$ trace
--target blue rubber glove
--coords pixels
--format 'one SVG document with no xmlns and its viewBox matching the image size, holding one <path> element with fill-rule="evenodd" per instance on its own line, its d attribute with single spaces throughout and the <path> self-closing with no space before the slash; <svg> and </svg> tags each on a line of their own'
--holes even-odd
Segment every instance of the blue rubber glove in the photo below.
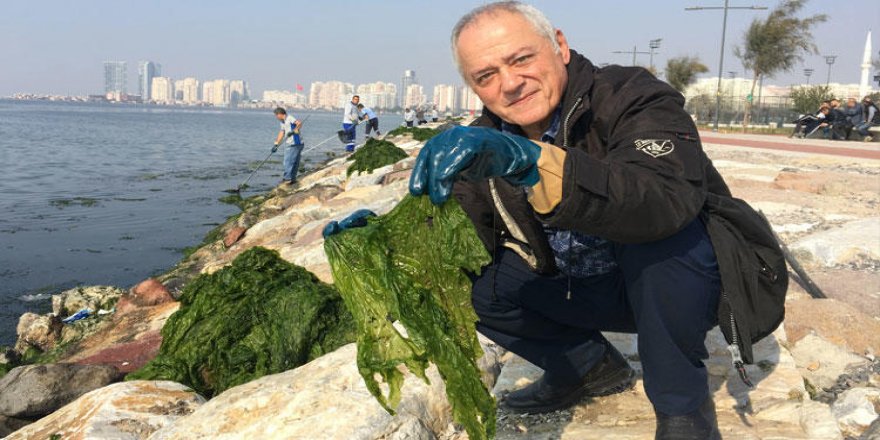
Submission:
<svg viewBox="0 0 880 440">
<path fill-rule="evenodd" d="M 524 137 L 506 134 L 494 129 L 483 127 L 467 127 L 459 126 L 441 133 L 430 139 L 419 153 L 412 172 L 409 185 L 410 193 L 417 196 L 427 193 L 434 204 L 441 204 L 446 201 L 451 193 L 454 181 L 459 178 L 472 181 L 481 180 L 494 177 L 502 177 L 513 185 L 535 185 L 539 180 L 537 162 L 541 152 L 540 147 Z"/>
<path fill-rule="evenodd" d="M 324 228 L 322 232 L 323 237 L 325 238 L 348 229 L 366 226 L 368 217 L 376 217 L 375 213 L 367 209 L 360 209 L 351 214 L 340 222 L 334 221 L 329 222 Z"/>
</svg>

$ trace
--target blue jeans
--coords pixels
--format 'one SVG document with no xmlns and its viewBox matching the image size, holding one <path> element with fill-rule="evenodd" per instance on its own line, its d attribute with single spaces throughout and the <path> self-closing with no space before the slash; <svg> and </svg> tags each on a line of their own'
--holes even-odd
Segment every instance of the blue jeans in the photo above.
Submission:
<svg viewBox="0 0 880 440">
<path fill-rule="evenodd" d="M 284 151 L 283 166 L 284 171 L 283 176 L 283 180 L 288 181 L 295 182 L 299 167 L 301 155 L 304 146 L 301 142 L 296 144 L 288 144 Z"/>
<path fill-rule="evenodd" d="M 544 276 L 531 272 L 525 262 L 513 252 L 503 248 L 497 252 L 493 263 L 474 278 L 472 301 L 479 318 L 477 329 L 495 342 L 545 370 L 546 377 L 558 383 L 576 382 L 602 359 L 607 342 L 599 331 L 638 333 L 638 353 L 643 366 L 645 391 L 656 410 L 668 415 L 681 415 L 694 411 L 710 396 L 707 371 L 702 361 L 709 356 L 704 344 L 705 334 L 717 324 L 717 308 L 720 292 L 720 276 L 714 251 L 702 221 L 698 219 L 673 236 L 653 242 L 636 244 L 613 243 L 614 254 L 618 267 L 608 274 L 571 279 L 571 299 L 565 299 L 569 280 L 564 275 Z"/>
<path fill-rule="evenodd" d="M 869 128 L 876 124 L 869 122 L 865 122 L 856 126 L 856 130 L 863 136 L 870 136 L 870 133 Z"/>
<path fill-rule="evenodd" d="M 355 147 L 356 130 L 356 125 L 349 123 L 343 123 L 343 129 L 345 133 L 344 137 L 346 142 L 345 149 L 349 152 L 353 152 Z"/>
</svg>

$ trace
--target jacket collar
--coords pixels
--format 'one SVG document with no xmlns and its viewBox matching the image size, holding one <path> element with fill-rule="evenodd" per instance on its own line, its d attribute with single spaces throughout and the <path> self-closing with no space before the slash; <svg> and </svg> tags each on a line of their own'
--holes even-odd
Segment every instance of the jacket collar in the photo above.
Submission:
<svg viewBox="0 0 880 440">
<path fill-rule="evenodd" d="M 589 94 L 593 86 L 595 66 L 586 58 L 575 51 L 570 49 L 570 60 L 567 66 L 568 80 L 561 102 L 561 110 L 562 122 L 561 131 L 556 137 L 556 145 L 562 145 L 570 128 L 570 124 L 584 114 L 590 107 Z M 482 116 L 474 125 L 487 126 L 500 129 L 503 120 L 484 106 Z"/>
</svg>

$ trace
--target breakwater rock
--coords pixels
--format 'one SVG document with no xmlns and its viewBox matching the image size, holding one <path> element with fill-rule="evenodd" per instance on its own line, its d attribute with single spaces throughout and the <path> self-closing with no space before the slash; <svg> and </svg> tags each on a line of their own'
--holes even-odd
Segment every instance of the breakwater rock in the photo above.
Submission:
<svg viewBox="0 0 880 440">
<path fill-rule="evenodd" d="M 769 438 L 828 439 L 856 438 L 880 430 L 876 414 L 880 381 L 880 266 L 876 258 L 880 235 L 874 226 L 880 199 L 880 163 L 823 156 L 806 156 L 706 145 L 707 151 L 735 194 L 762 210 L 829 299 L 813 300 L 794 282 L 790 283 L 785 324 L 756 346 L 756 363 L 747 367 L 756 388 L 746 389 L 731 366 L 723 339 L 715 329 L 706 339 L 710 357 L 706 364 L 724 438 L 762 439 Z M 356 369 L 353 345 L 346 345 L 294 369 L 267 375 L 224 390 L 206 402 L 188 385 L 165 381 L 133 381 L 113 384 L 94 390 L 13 434 L 11 438 L 48 438 L 52 433 L 68 433 L 63 438 L 263 438 L 464 439 L 464 432 L 454 425 L 436 373 L 431 369 L 429 386 L 407 375 L 402 408 L 394 417 L 383 411 L 367 392 Z M 346 174 L 350 163 L 338 158 L 303 178 L 297 188 L 279 187 L 269 193 L 241 200 L 242 212 L 216 229 L 176 267 L 148 284 L 168 292 L 142 299 L 135 289 L 119 292 L 115 312 L 82 320 L 82 332 L 73 332 L 53 321 L 63 313 L 41 317 L 26 345 L 39 351 L 38 361 L 112 366 L 131 372 L 157 356 L 162 338 L 161 328 L 180 305 L 177 300 L 196 277 L 229 268 L 237 257 L 258 246 L 275 251 L 286 261 L 305 268 L 323 282 L 332 282 L 321 235 L 323 225 L 364 207 L 383 215 L 403 198 L 414 157 L 423 142 L 404 137 L 388 138 L 409 155 L 372 173 Z M 620 439 L 653 438 L 654 416 L 640 379 L 631 391 L 585 401 L 567 410 L 540 416 L 512 414 L 499 409 L 497 439 Z M 519 358 L 482 341 L 487 354 L 480 366 L 497 399 L 537 378 L 541 371 Z M 638 371 L 637 340 L 630 334 L 607 335 Z M 13 429 L 34 421 L 0 413 L 0 428 Z M 18 362 L 12 354 L 3 358 Z"/>
</svg>

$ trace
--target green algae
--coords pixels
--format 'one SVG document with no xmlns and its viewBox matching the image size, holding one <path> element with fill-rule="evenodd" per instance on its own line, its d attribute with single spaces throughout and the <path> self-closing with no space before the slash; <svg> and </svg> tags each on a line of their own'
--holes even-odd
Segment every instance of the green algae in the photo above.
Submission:
<svg viewBox="0 0 880 440">
<path fill-rule="evenodd" d="M 391 413 L 400 401 L 404 376 L 398 368 L 403 364 L 411 372 L 426 381 L 425 370 L 431 362 L 436 365 L 445 385 L 455 420 L 464 426 L 471 440 L 493 438 L 495 430 L 495 401 L 482 382 L 477 360 L 482 354 L 475 328 L 477 317 L 471 303 L 471 282 L 466 272 L 476 273 L 491 260 L 467 216 L 453 199 L 438 208 L 428 198 L 407 196 L 387 215 L 370 220 L 367 226 L 347 230 L 325 239 L 325 251 L 331 266 L 334 281 L 357 325 L 358 367 L 368 389 L 385 409 Z M 406 337 L 391 324 L 396 320 L 406 329 Z M 388 395 L 384 394 L 377 377 L 387 385 Z"/>
<path fill-rule="evenodd" d="M 97 199 L 86 197 L 76 197 L 68 199 L 56 199 L 49 202 L 50 205 L 60 209 L 71 206 L 92 207 L 98 205 L 99 201 Z"/>
<path fill-rule="evenodd" d="M 430 128 L 411 127 L 398 127 L 387 133 L 387 136 L 399 136 L 408 134 L 412 136 L 413 139 L 420 142 L 426 141 L 438 134 L 438 130 Z"/>
<path fill-rule="evenodd" d="M 353 162 L 347 170 L 347 176 L 357 172 L 364 172 L 369 173 L 378 168 L 395 163 L 400 160 L 408 157 L 407 153 L 391 142 L 371 138 L 365 144 L 348 158 Z"/>
<path fill-rule="evenodd" d="M 292 369 L 354 340 L 354 322 L 334 287 L 319 281 L 313 274 L 280 258 L 277 252 L 256 246 L 239 255 L 231 265 L 212 274 L 203 274 L 194 279 L 182 290 L 180 309 L 170 317 L 161 332 L 163 339 L 158 356 L 141 369 L 128 375 L 126 379 L 171 380 L 187 385 L 208 398 L 229 388 L 264 376 Z"/>
</svg>

